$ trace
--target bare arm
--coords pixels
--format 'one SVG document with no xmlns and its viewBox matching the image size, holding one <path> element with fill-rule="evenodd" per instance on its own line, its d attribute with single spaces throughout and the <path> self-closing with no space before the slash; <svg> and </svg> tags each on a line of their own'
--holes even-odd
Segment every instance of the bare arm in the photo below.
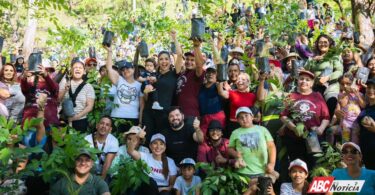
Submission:
<svg viewBox="0 0 375 195">
<path fill-rule="evenodd" d="M 219 95 L 223 97 L 225 99 L 229 99 L 229 91 L 225 89 L 224 89 L 223 85 L 224 87 L 224 82 L 221 82 L 217 84 L 217 88 Z"/>
<path fill-rule="evenodd" d="M 194 141 L 195 141 L 200 144 L 202 144 L 204 141 L 204 136 L 202 130 L 200 128 L 200 122 L 197 118 L 197 117 L 194 119 L 193 126 L 195 130 L 194 135 L 193 133 L 193 137 Z"/>
<path fill-rule="evenodd" d="M 292 122 L 291 118 L 290 120 L 287 116 L 283 116 L 280 118 L 282 122 L 286 125 L 288 129 L 292 130 L 296 128 L 296 125 Z"/>
<path fill-rule="evenodd" d="M 138 109 L 140 109 L 139 112 L 139 124 L 142 125 L 143 112 L 145 104 L 145 100 L 142 95 L 141 97 L 139 97 L 140 108 Z"/>
<path fill-rule="evenodd" d="M 274 168 L 276 161 L 276 147 L 274 141 L 269 141 L 267 142 L 268 154 L 268 161 L 267 168 L 269 173 L 273 171 L 274 169 Z"/>
<path fill-rule="evenodd" d="M 176 37 L 176 33 L 177 32 L 173 31 L 172 30 L 171 35 L 172 40 L 175 44 L 176 48 L 176 52 L 177 58 L 175 64 L 176 73 L 178 74 L 179 73 L 182 71 L 183 63 L 183 55 L 181 47 Z"/>
<path fill-rule="evenodd" d="M 228 154 L 229 156 L 237 159 L 242 157 L 241 153 L 236 151 L 234 148 L 230 147 L 228 149 Z"/>
<path fill-rule="evenodd" d="M 259 102 L 263 102 L 265 99 L 267 95 L 267 91 L 266 90 L 264 87 L 265 84 L 266 74 L 261 74 L 259 78 L 260 82 L 258 86 L 257 93 L 257 99 Z"/>
<path fill-rule="evenodd" d="M 202 43 L 198 40 L 194 40 L 193 44 L 194 46 L 195 61 L 196 67 L 195 72 L 196 70 L 196 76 L 199 77 L 203 74 L 204 70 L 203 71 L 203 67 L 205 63 L 205 61 L 203 59 L 202 53 L 200 48 L 201 44 Z"/>
<path fill-rule="evenodd" d="M 90 98 L 87 98 L 86 103 L 86 107 L 79 113 L 73 116 L 72 121 L 77 120 L 78 120 L 83 117 L 87 115 L 87 114 L 93 110 L 94 104 L 94 99 Z"/>
<path fill-rule="evenodd" d="M 108 76 L 110 80 L 113 83 L 111 84 L 117 85 L 119 77 L 120 76 L 119 73 L 112 68 L 113 63 L 112 60 L 112 48 L 104 46 L 103 47 L 107 50 L 107 54 L 106 67 L 108 71 Z"/>
<path fill-rule="evenodd" d="M 9 90 L 5 89 L 0 89 L 0 98 L 2 99 L 6 99 L 10 97 L 10 93 Z"/>
<path fill-rule="evenodd" d="M 108 170 L 110 167 L 114 158 L 115 158 L 116 154 L 114 153 L 107 153 L 105 159 L 104 166 L 103 164 L 103 169 L 101 175 L 102 178 L 105 179 L 107 175 Z"/>
<path fill-rule="evenodd" d="M 137 160 L 141 159 L 141 153 L 136 150 L 135 149 L 135 148 L 137 144 L 135 141 L 130 141 L 127 146 L 127 153 L 135 160 Z"/>
</svg>

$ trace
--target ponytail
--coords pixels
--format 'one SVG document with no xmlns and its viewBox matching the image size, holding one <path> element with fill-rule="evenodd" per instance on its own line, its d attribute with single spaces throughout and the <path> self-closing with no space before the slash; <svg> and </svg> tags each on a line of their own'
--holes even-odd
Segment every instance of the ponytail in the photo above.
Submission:
<svg viewBox="0 0 375 195">
<path fill-rule="evenodd" d="M 162 164 L 163 170 L 162 168 L 162 173 L 167 180 L 169 173 L 169 171 L 168 160 L 164 151 L 161 158 L 162 160 Z"/>
<path fill-rule="evenodd" d="M 304 195 L 307 195 L 308 193 L 307 192 L 309 187 L 309 183 L 306 181 L 305 180 L 304 185 L 302 189 L 302 193 L 300 194 Z"/>
</svg>

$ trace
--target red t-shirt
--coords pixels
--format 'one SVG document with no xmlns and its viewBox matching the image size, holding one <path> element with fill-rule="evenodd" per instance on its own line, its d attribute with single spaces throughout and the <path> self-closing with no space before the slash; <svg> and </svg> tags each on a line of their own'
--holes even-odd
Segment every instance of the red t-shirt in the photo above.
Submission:
<svg viewBox="0 0 375 195">
<path fill-rule="evenodd" d="M 330 120 L 329 110 L 323 97 L 319 92 L 314 92 L 308 95 L 303 95 L 299 93 L 293 93 L 289 96 L 294 102 L 291 108 L 288 108 L 285 109 L 281 114 L 281 116 L 287 116 L 291 118 L 290 113 L 291 115 L 290 109 L 292 108 L 297 110 L 295 111 L 301 114 L 300 115 L 304 124 L 306 129 L 310 129 L 312 127 L 316 126 L 320 126 L 322 120 Z M 286 134 L 290 136 L 295 137 L 297 136 L 292 131 L 288 129 Z M 300 121 L 293 121 L 294 123 Z"/>
<path fill-rule="evenodd" d="M 177 104 L 181 109 L 183 113 L 187 116 L 196 116 L 196 117 L 200 116 L 199 111 L 198 94 L 199 96 L 200 87 L 202 86 L 204 78 L 204 73 L 199 77 L 196 76 L 196 71 L 194 70 L 186 70 L 184 73 L 180 74 L 180 75 L 177 81 L 177 87 L 176 91 L 177 97 Z"/>
<path fill-rule="evenodd" d="M 240 92 L 236 90 L 230 90 L 229 92 L 230 110 L 230 120 L 232 121 L 236 121 L 236 117 L 235 116 L 236 110 L 240 107 L 251 107 L 255 104 L 256 100 L 256 96 L 254 93 L 248 92 Z"/>
</svg>

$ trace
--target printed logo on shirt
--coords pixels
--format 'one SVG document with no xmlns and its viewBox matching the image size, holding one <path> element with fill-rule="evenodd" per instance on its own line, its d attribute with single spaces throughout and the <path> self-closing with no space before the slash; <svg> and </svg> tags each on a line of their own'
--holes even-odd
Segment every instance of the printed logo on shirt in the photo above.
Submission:
<svg viewBox="0 0 375 195">
<path fill-rule="evenodd" d="M 117 90 L 117 95 L 121 103 L 126 104 L 130 104 L 131 102 L 136 100 L 137 95 L 137 91 L 135 87 L 130 87 L 124 84 L 122 84 Z"/>
<path fill-rule="evenodd" d="M 151 171 L 157 173 L 162 174 L 162 169 L 158 169 L 153 167 L 151 167 Z"/>
<path fill-rule="evenodd" d="M 251 150 L 258 150 L 259 146 L 260 138 L 259 132 L 250 132 L 252 133 L 242 134 L 239 139 L 242 146 L 249 148 Z"/>
<path fill-rule="evenodd" d="M 177 85 L 176 94 L 177 94 L 181 92 L 183 87 L 184 87 L 187 82 L 187 78 L 186 75 L 180 75 L 182 76 L 178 77 L 177 81 Z"/>
<path fill-rule="evenodd" d="M 317 113 L 313 110 L 317 108 L 317 107 L 314 103 L 309 100 L 298 100 L 300 101 L 296 101 L 293 107 L 298 110 L 300 111 L 301 121 L 304 122 L 305 122 L 312 119 L 316 114 Z"/>
</svg>

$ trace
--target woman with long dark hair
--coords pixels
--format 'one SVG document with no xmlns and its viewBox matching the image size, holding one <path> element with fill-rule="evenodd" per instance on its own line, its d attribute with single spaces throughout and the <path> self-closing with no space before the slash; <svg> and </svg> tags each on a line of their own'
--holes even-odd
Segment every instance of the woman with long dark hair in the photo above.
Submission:
<svg viewBox="0 0 375 195">
<path fill-rule="evenodd" d="M 146 153 L 137 151 L 135 148 L 137 144 L 135 141 L 128 142 L 128 146 L 127 151 L 130 156 L 135 160 L 141 160 L 145 161 L 148 166 L 151 167 L 151 171 L 149 174 L 150 179 L 151 179 L 149 187 L 143 187 L 142 194 L 157 194 L 168 195 L 172 194 L 171 190 L 172 190 L 174 183 L 176 179 L 177 172 L 177 168 L 172 158 L 166 157 L 166 144 L 165 137 L 161 134 L 156 134 L 151 137 L 150 145 L 149 146 L 152 153 Z M 137 134 L 140 138 L 144 138 L 144 131 Z"/>
<path fill-rule="evenodd" d="M 317 39 L 314 50 L 315 56 L 309 60 L 307 62 L 304 68 L 310 72 L 314 73 L 315 77 L 315 82 L 313 88 L 313 90 L 322 94 L 328 106 L 330 115 L 332 118 L 337 102 L 337 98 L 339 91 L 339 87 L 338 78 L 342 75 L 344 70 L 343 65 L 340 61 L 340 56 L 326 56 L 335 44 L 332 38 L 325 34 L 321 34 Z"/>
</svg>

